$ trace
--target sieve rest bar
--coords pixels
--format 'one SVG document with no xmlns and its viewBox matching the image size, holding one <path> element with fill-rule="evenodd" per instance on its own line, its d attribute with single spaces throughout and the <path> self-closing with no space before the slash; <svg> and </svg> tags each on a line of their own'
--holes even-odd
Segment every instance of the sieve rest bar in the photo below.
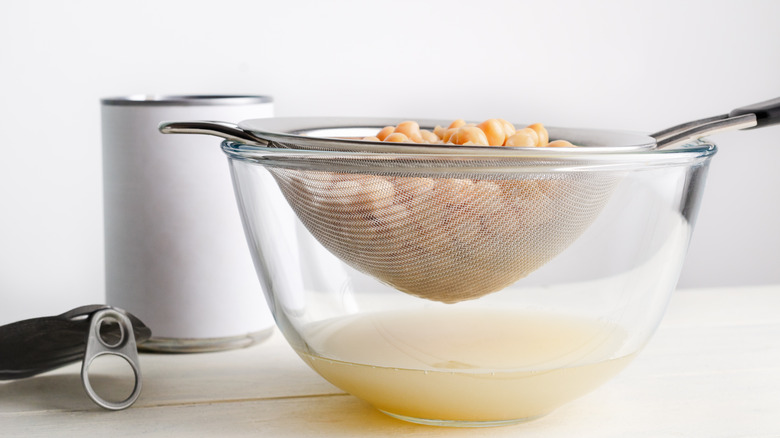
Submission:
<svg viewBox="0 0 780 438">
<path fill-rule="evenodd" d="M 216 136 L 228 140 L 246 144 L 266 146 L 268 142 L 255 136 L 248 132 L 243 130 L 236 125 L 228 122 L 212 121 L 165 121 L 160 123 L 159 127 L 159 131 L 164 134 L 202 134 Z"/>
<path fill-rule="evenodd" d="M 705 119 L 689 124 L 687 128 L 683 129 L 666 130 L 671 132 L 662 131 L 659 136 L 653 135 L 657 139 L 656 148 L 659 149 L 685 143 L 696 140 L 705 136 L 725 131 L 744 129 L 757 126 L 756 115 L 751 113 L 733 117 L 728 116 Z"/>
<path fill-rule="evenodd" d="M 657 132 L 650 135 L 659 143 L 659 144 L 670 138 L 700 126 L 728 118 L 728 114 L 724 114 L 722 115 L 714 116 L 680 124 Z"/>
</svg>

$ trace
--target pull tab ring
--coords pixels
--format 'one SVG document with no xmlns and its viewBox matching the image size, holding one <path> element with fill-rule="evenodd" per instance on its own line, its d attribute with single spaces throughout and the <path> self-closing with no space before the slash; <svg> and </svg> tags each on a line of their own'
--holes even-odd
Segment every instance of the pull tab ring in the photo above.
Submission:
<svg viewBox="0 0 780 438">
<path fill-rule="evenodd" d="M 91 317 L 86 350 L 81 372 L 82 384 L 89 397 L 98 405 L 109 410 L 122 410 L 132 405 L 141 393 L 141 373 L 138 361 L 137 348 L 132 324 L 125 314 L 112 308 L 104 308 L 93 313 Z M 93 360 L 103 355 L 113 355 L 123 358 L 131 367 L 134 374 L 134 385 L 133 390 L 129 397 L 122 401 L 116 402 L 103 399 L 92 387 L 89 376 L 89 368 Z M 101 336 L 100 331 L 101 324 L 106 320 L 118 322 L 119 328 L 119 340 L 114 343 L 110 343 Z"/>
</svg>

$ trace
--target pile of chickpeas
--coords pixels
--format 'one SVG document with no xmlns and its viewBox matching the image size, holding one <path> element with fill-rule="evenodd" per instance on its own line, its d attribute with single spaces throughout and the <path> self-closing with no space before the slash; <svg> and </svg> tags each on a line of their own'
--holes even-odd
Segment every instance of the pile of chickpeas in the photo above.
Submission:
<svg viewBox="0 0 780 438">
<path fill-rule="evenodd" d="M 539 123 L 532 124 L 522 129 L 516 129 L 514 125 L 503 119 L 487 119 L 479 124 L 467 123 L 462 119 L 455 120 L 446 128 L 438 126 L 432 131 L 420 128 L 419 123 L 412 121 L 404 121 L 395 126 L 388 126 L 379 131 L 376 136 L 365 137 L 364 140 L 373 141 L 460 145 L 465 146 L 499 146 L 522 147 L 574 147 L 573 143 L 563 140 L 549 141 L 549 136 L 545 127 Z"/>
</svg>

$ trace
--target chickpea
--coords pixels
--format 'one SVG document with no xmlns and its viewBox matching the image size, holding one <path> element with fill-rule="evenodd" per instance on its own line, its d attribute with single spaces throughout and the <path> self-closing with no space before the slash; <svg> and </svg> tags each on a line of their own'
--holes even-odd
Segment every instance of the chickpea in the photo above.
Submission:
<svg viewBox="0 0 780 438">
<path fill-rule="evenodd" d="M 538 136 L 539 140 L 537 146 L 542 147 L 547 146 L 549 139 L 549 135 L 547 131 L 541 123 L 537 123 L 527 126 L 536 132 Z"/>
<path fill-rule="evenodd" d="M 477 212 L 481 214 L 489 215 L 501 208 L 502 201 L 501 197 L 502 193 L 501 188 L 496 183 L 489 181 L 477 181 L 473 187 L 474 202 L 477 207 Z"/>
<path fill-rule="evenodd" d="M 463 119 L 458 119 L 454 121 L 449 125 L 448 129 L 459 128 L 467 124 L 466 123 Z"/>
<path fill-rule="evenodd" d="M 448 128 L 446 128 L 437 125 L 434 129 L 433 133 L 439 138 L 437 139 L 443 139 L 444 136 Z"/>
<path fill-rule="evenodd" d="M 376 214 L 386 208 L 392 206 L 395 194 L 395 189 L 393 183 L 382 177 L 370 177 L 359 180 L 361 185 L 359 193 L 355 198 L 357 202 L 367 206 L 369 210 Z"/>
<path fill-rule="evenodd" d="M 384 141 L 387 136 L 394 132 L 395 128 L 395 127 L 391 126 L 387 126 L 380 130 L 379 132 L 376 136 L 380 141 Z"/>
<path fill-rule="evenodd" d="M 380 141 L 378 137 L 372 136 L 368 137 L 363 138 L 364 141 Z"/>
<path fill-rule="evenodd" d="M 547 143 L 547 147 L 576 147 L 576 146 L 569 142 L 565 140 L 557 140 Z"/>
<path fill-rule="evenodd" d="M 503 123 L 498 119 L 489 119 L 476 126 L 484 132 L 488 141 L 488 145 L 493 146 L 503 146 L 506 139 L 506 132 Z"/>
<path fill-rule="evenodd" d="M 409 121 L 405 121 L 407 122 L 402 122 L 397 125 L 394 132 L 399 132 L 405 135 L 411 139 L 415 138 L 415 133 L 418 137 L 420 133 L 420 126 L 417 122 Z"/>
<path fill-rule="evenodd" d="M 459 145 L 463 145 L 468 142 L 474 145 L 487 146 L 488 145 L 488 139 L 484 132 L 479 128 L 475 126 L 463 126 L 456 131 L 450 138 L 450 141 Z"/>
<path fill-rule="evenodd" d="M 420 129 L 420 134 L 424 142 L 431 143 L 436 143 L 440 140 L 438 136 L 432 132 L 428 130 L 422 129 L 421 131 Z"/>
<path fill-rule="evenodd" d="M 454 201 L 457 196 L 467 191 L 475 183 L 469 179 L 439 178 L 441 179 L 434 179 L 433 196 L 437 198 L 445 199 Z"/>
<path fill-rule="evenodd" d="M 362 216 L 368 214 L 374 214 L 392 205 L 395 194 L 393 184 L 381 177 L 362 177 L 358 178 L 342 180 L 334 184 L 330 192 L 335 195 L 322 199 L 329 208 L 336 209 L 350 215 Z"/>
<path fill-rule="evenodd" d="M 511 123 L 504 119 L 498 119 L 501 123 L 503 126 L 506 138 L 509 138 L 510 136 L 515 134 L 516 130 L 515 126 Z"/>
<path fill-rule="evenodd" d="M 374 211 L 375 220 L 379 221 L 380 226 L 377 238 L 383 239 L 386 245 L 391 245 L 395 251 L 402 251 L 408 237 L 397 224 L 409 224 L 413 219 L 409 210 L 405 205 L 391 204 L 386 207 Z"/>
<path fill-rule="evenodd" d="M 537 133 L 533 129 L 529 128 L 522 128 L 524 129 L 517 130 L 515 134 L 509 137 L 506 141 L 505 145 L 513 147 L 536 147 L 539 141 L 539 137 Z"/>
<path fill-rule="evenodd" d="M 386 137 L 383 141 L 390 142 L 409 142 L 410 140 L 405 134 L 394 132 Z"/>
<path fill-rule="evenodd" d="M 394 201 L 398 204 L 402 203 L 413 204 L 419 203 L 426 199 L 430 194 L 434 187 L 434 180 L 429 178 L 407 177 L 401 177 L 392 181 L 395 187 L 395 197 Z"/>
<path fill-rule="evenodd" d="M 457 132 L 459 128 L 451 128 L 447 129 L 442 137 L 442 142 L 446 143 L 450 142 L 452 135 L 453 135 Z"/>
<path fill-rule="evenodd" d="M 349 214 L 359 214 L 364 212 L 368 208 L 358 199 L 361 192 L 361 186 L 359 182 L 352 180 L 342 180 L 334 183 L 328 195 L 335 194 L 331 196 L 324 196 L 322 200 L 323 204 L 327 206 L 327 208 L 342 211 L 349 212 Z"/>
</svg>

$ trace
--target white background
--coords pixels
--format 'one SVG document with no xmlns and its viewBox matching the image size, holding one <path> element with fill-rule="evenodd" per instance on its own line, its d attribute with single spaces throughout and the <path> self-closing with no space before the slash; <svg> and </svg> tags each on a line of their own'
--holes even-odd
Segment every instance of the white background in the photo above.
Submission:
<svg viewBox="0 0 780 438">
<path fill-rule="evenodd" d="M 82 304 L 102 302 L 104 292 L 99 97 L 141 93 L 176 94 L 250 93 L 274 95 L 279 116 L 348 115 L 483 119 L 491 117 L 561 126 L 614 128 L 650 132 L 681 122 L 726 112 L 740 106 L 780 96 L 780 1 L 531 1 L 272 1 L 135 1 L 129 2 L 4 0 L 0 5 L 0 291 L 0 323 L 60 312 Z M 780 283 L 780 170 L 780 127 L 715 136 L 721 150 L 714 160 L 697 226 L 680 287 Z"/>
</svg>

